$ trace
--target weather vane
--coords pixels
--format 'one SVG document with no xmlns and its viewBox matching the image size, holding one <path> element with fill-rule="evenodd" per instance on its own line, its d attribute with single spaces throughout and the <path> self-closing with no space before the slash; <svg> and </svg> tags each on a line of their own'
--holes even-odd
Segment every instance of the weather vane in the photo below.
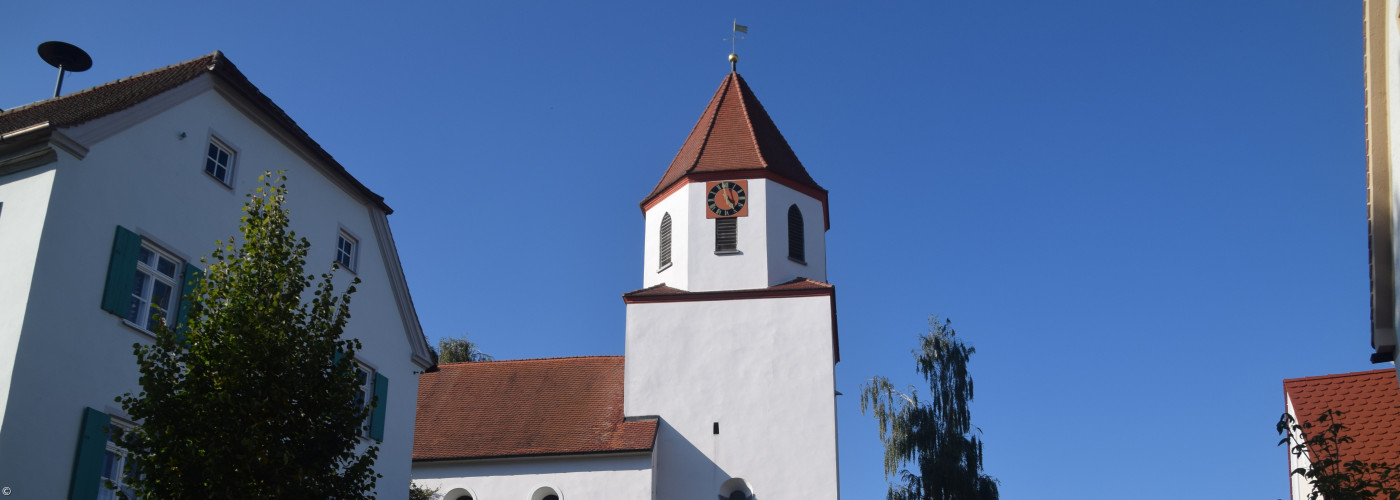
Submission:
<svg viewBox="0 0 1400 500">
<path fill-rule="evenodd" d="M 733 23 L 731 37 L 725 38 L 725 40 L 731 41 L 731 53 L 729 56 L 729 60 L 731 63 L 731 71 L 736 71 L 738 57 L 736 44 L 738 39 L 743 39 L 744 37 L 739 35 L 742 33 L 747 34 L 748 30 L 747 26 L 737 24 L 737 19 L 735 19 Z"/>
</svg>

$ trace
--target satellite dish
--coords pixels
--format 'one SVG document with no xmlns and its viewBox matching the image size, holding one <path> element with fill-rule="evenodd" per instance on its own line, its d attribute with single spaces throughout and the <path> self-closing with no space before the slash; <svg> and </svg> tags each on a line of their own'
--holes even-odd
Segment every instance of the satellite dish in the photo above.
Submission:
<svg viewBox="0 0 1400 500">
<path fill-rule="evenodd" d="M 81 72 L 90 69 L 92 65 L 92 61 L 89 55 L 78 47 L 71 44 L 59 41 L 47 41 L 38 46 L 38 53 L 45 62 L 54 67 L 59 69 L 59 74 L 53 97 L 59 97 L 65 72 Z"/>
</svg>

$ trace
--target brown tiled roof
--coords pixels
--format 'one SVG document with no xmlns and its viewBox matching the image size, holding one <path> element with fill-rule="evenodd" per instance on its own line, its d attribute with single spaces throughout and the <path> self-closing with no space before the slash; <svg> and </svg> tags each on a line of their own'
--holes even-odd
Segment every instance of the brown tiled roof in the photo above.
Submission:
<svg viewBox="0 0 1400 500">
<path fill-rule="evenodd" d="M 657 424 L 655 420 L 623 422 L 623 356 L 600 356 L 442 364 L 439 371 L 420 376 L 412 460 L 419 461 L 650 451 L 653 446 Z"/>
<path fill-rule="evenodd" d="M 1327 409 L 1343 412 L 1338 422 L 1348 427 L 1346 432 L 1355 442 L 1341 445 L 1342 461 L 1357 459 L 1367 462 L 1382 462 L 1400 466 L 1400 384 L 1394 367 L 1370 371 L 1290 379 L 1284 380 L 1285 393 L 1292 401 L 1298 422 L 1317 422 L 1317 417 Z"/>
<path fill-rule="evenodd" d="M 766 169 L 797 184 L 825 192 L 810 176 L 742 77 L 737 72 L 731 72 L 724 80 L 656 187 L 641 203 L 645 205 L 687 175 L 697 173 Z"/>
<path fill-rule="evenodd" d="M 87 89 L 0 112 L 0 134 L 48 122 L 54 128 L 71 127 L 124 110 L 188 82 L 205 73 L 211 73 L 221 78 L 287 131 L 359 192 L 388 213 L 393 213 L 382 197 L 365 187 L 301 128 L 279 107 L 255 86 L 219 50 L 210 54 Z"/>
</svg>

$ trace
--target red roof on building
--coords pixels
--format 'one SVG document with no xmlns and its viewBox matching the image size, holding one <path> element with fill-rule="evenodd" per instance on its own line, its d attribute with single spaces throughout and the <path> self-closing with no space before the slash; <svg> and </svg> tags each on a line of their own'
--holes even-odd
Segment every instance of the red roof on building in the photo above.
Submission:
<svg viewBox="0 0 1400 500">
<path fill-rule="evenodd" d="M 642 202 L 644 206 L 687 175 L 708 172 L 767 170 L 794 183 L 825 193 L 824 189 L 810 176 L 745 81 L 737 72 L 731 72 L 722 83 L 656 187 Z"/>
<path fill-rule="evenodd" d="M 1381 462 L 1400 465 L 1400 382 L 1394 367 L 1369 371 L 1290 379 L 1284 380 L 1285 395 L 1292 401 L 1297 422 L 1316 422 L 1319 415 L 1328 409 L 1342 412 L 1339 422 L 1347 427 L 1346 432 L 1355 442 L 1342 447 L 1342 461 L 1358 459 L 1364 462 Z"/>
<path fill-rule="evenodd" d="M 469 459 L 650 451 L 654 444 L 657 420 L 623 421 L 623 356 L 599 356 L 462 363 L 439 365 L 440 371 L 420 376 L 413 451 L 414 461 Z"/>
<path fill-rule="evenodd" d="M 302 143 L 310 152 L 321 160 L 337 175 L 345 180 L 370 201 L 392 214 L 382 197 L 365 187 L 302 129 L 279 107 L 248 80 L 222 52 L 216 51 L 210 54 L 87 89 L 0 112 L 0 134 L 6 133 L 46 123 L 55 128 L 65 128 L 79 125 L 129 108 L 188 82 L 206 73 L 220 77 L 245 98 Z"/>
</svg>

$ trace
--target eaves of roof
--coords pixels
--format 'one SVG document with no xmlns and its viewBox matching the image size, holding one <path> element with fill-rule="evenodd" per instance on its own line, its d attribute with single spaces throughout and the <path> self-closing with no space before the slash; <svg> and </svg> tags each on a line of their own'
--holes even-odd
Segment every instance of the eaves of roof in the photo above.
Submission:
<svg viewBox="0 0 1400 500">
<path fill-rule="evenodd" d="M 217 77 L 298 142 L 334 175 L 338 176 L 362 196 L 388 214 L 393 212 L 381 196 L 375 193 L 356 179 L 331 155 L 313 139 L 283 110 L 264 94 L 220 51 L 76 92 L 0 112 L 0 135 L 46 123 L 54 130 L 77 126 L 129 108 L 208 73 Z"/>
</svg>

